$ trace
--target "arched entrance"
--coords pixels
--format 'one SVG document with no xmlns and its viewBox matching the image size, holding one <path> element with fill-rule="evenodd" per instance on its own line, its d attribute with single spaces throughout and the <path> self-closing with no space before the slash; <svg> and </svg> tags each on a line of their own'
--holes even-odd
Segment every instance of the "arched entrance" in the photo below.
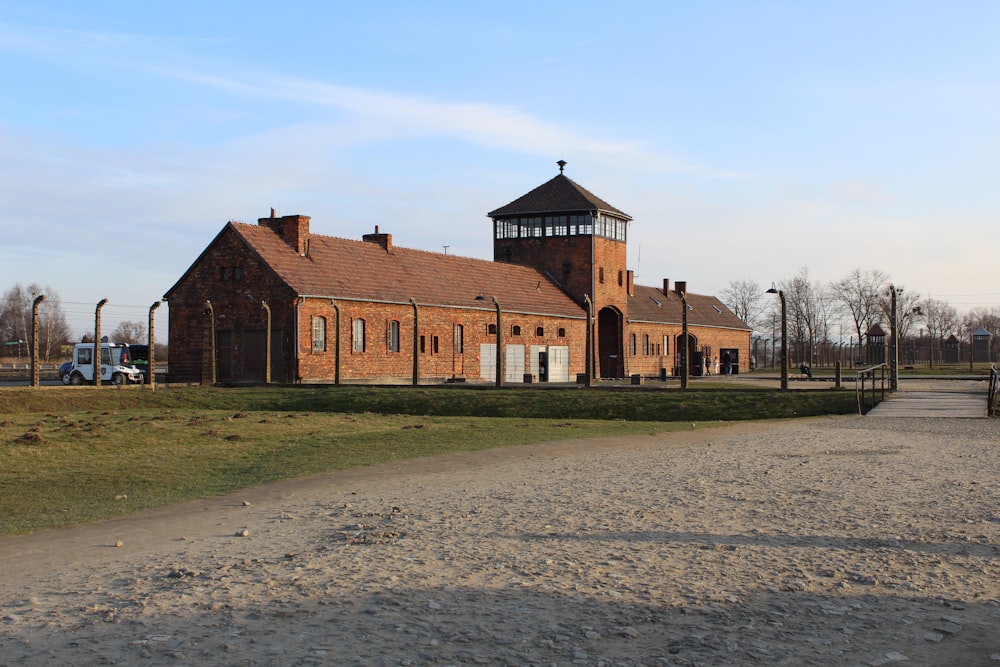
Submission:
<svg viewBox="0 0 1000 667">
<path fill-rule="evenodd" d="M 680 375 L 683 361 L 686 360 L 688 371 L 688 377 L 701 375 L 703 371 L 704 357 L 703 353 L 698 348 L 698 338 L 689 333 L 687 347 L 683 346 L 683 334 L 680 334 L 675 337 L 675 374 Z"/>
<path fill-rule="evenodd" d="M 616 308 L 609 306 L 599 310 L 597 321 L 597 350 L 599 376 L 603 378 L 617 378 L 624 377 L 623 337 L 623 320 L 622 313 Z"/>
</svg>

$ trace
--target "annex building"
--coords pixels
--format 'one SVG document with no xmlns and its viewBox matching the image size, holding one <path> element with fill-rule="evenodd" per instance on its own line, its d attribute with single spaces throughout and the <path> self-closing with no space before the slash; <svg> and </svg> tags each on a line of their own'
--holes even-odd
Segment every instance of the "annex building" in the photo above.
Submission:
<svg viewBox="0 0 1000 667">
<path fill-rule="evenodd" d="M 686 283 L 638 286 L 626 264 L 627 231 L 632 218 L 566 177 L 561 160 L 559 174 L 520 198 L 490 212 L 494 245 L 493 262 L 396 246 L 391 235 L 378 229 L 356 241 L 312 232 L 308 215 L 268 216 L 253 224 L 229 222 L 164 297 L 169 303 L 170 381 L 214 383 L 307 382 L 315 383 L 574 382 L 581 378 L 666 377 L 679 373 L 682 358 L 696 376 L 727 354 L 735 373 L 749 368 L 750 329 L 715 297 L 686 293 Z M 682 295 L 687 304 L 688 339 L 684 341 Z"/>
</svg>

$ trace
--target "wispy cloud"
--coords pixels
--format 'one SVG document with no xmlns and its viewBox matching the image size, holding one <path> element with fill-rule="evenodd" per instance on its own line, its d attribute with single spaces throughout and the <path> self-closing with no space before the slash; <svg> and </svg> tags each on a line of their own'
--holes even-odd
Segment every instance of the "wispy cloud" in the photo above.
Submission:
<svg viewBox="0 0 1000 667">
<path fill-rule="evenodd" d="M 343 85 L 334 82 L 279 75 L 264 69 L 250 69 L 209 58 L 198 58 L 197 40 L 183 39 L 172 45 L 167 38 L 109 32 L 45 28 L 0 23 L 0 50 L 36 58 L 59 61 L 70 67 L 136 73 L 182 83 L 237 97 L 307 109 L 325 109 L 341 113 L 325 127 L 312 118 L 313 131 L 357 142 L 384 139 L 440 137 L 495 149 L 546 156 L 570 154 L 599 162 L 667 173 L 691 173 L 709 177 L 730 178 L 743 175 L 700 163 L 688 157 L 664 152 L 637 137 L 611 137 L 538 118 L 522 108 L 462 99 L 455 100 Z M 349 133 L 342 132 L 346 124 L 352 129 Z M 294 119 L 297 112 L 290 112 L 287 117 Z"/>
<path fill-rule="evenodd" d="M 699 166 L 681 158 L 659 154 L 646 148 L 640 141 L 596 138 L 560 125 L 543 121 L 515 107 L 468 101 L 450 101 L 393 92 L 344 86 L 332 83 L 291 78 L 225 76 L 172 68 L 161 73 L 195 84 L 210 87 L 230 93 L 278 102 L 325 108 L 349 113 L 369 126 L 378 126 L 391 136 L 406 133 L 423 136 L 433 134 L 491 147 L 549 156 L 568 149 L 631 164 L 637 167 L 673 171 L 702 170 Z"/>
</svg>

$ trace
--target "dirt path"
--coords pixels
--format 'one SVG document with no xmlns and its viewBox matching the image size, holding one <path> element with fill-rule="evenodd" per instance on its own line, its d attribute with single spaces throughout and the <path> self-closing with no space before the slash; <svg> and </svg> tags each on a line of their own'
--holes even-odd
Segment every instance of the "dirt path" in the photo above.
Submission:
<svg viewBox="0 0 1000 667">
<path fill-rule="evenodd" d="M 564 442 L 441 457 L 313 477 L 76 528 L 0 540 L 1 664 L 479 665 L 1000 665 L 1000 452 L 997 422 L 989 420 L 894 420 L 841 417 L 728 427 L 638 438 Z"/>
</svg>

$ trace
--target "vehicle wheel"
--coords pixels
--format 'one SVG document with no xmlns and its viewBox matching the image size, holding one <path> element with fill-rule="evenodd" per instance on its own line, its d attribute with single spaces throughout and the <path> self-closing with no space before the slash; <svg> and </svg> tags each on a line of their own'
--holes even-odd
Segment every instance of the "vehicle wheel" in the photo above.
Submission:
<svg viewBox="0 0 1000 667">
<path fill-rule="evenodd" d="M 72 373 L 69 378 L 69 384 L 76 386 L 82 385 L 84 379 L 81 373 Z"/>
<path fill-rule="evenodd" d="M 116 373 L 112 375 L 112 383 L 117 386 L 121 386 L 121 385 L 125 384 L 126 380 L 124 374 L 120 373 Z"/>
<path fill-rule="evenodd" d="M 69 373 L 64 373 L 60 378 L 63 385 L 69 385 L 71 382 L 71 374 Z"/>
</svg>

